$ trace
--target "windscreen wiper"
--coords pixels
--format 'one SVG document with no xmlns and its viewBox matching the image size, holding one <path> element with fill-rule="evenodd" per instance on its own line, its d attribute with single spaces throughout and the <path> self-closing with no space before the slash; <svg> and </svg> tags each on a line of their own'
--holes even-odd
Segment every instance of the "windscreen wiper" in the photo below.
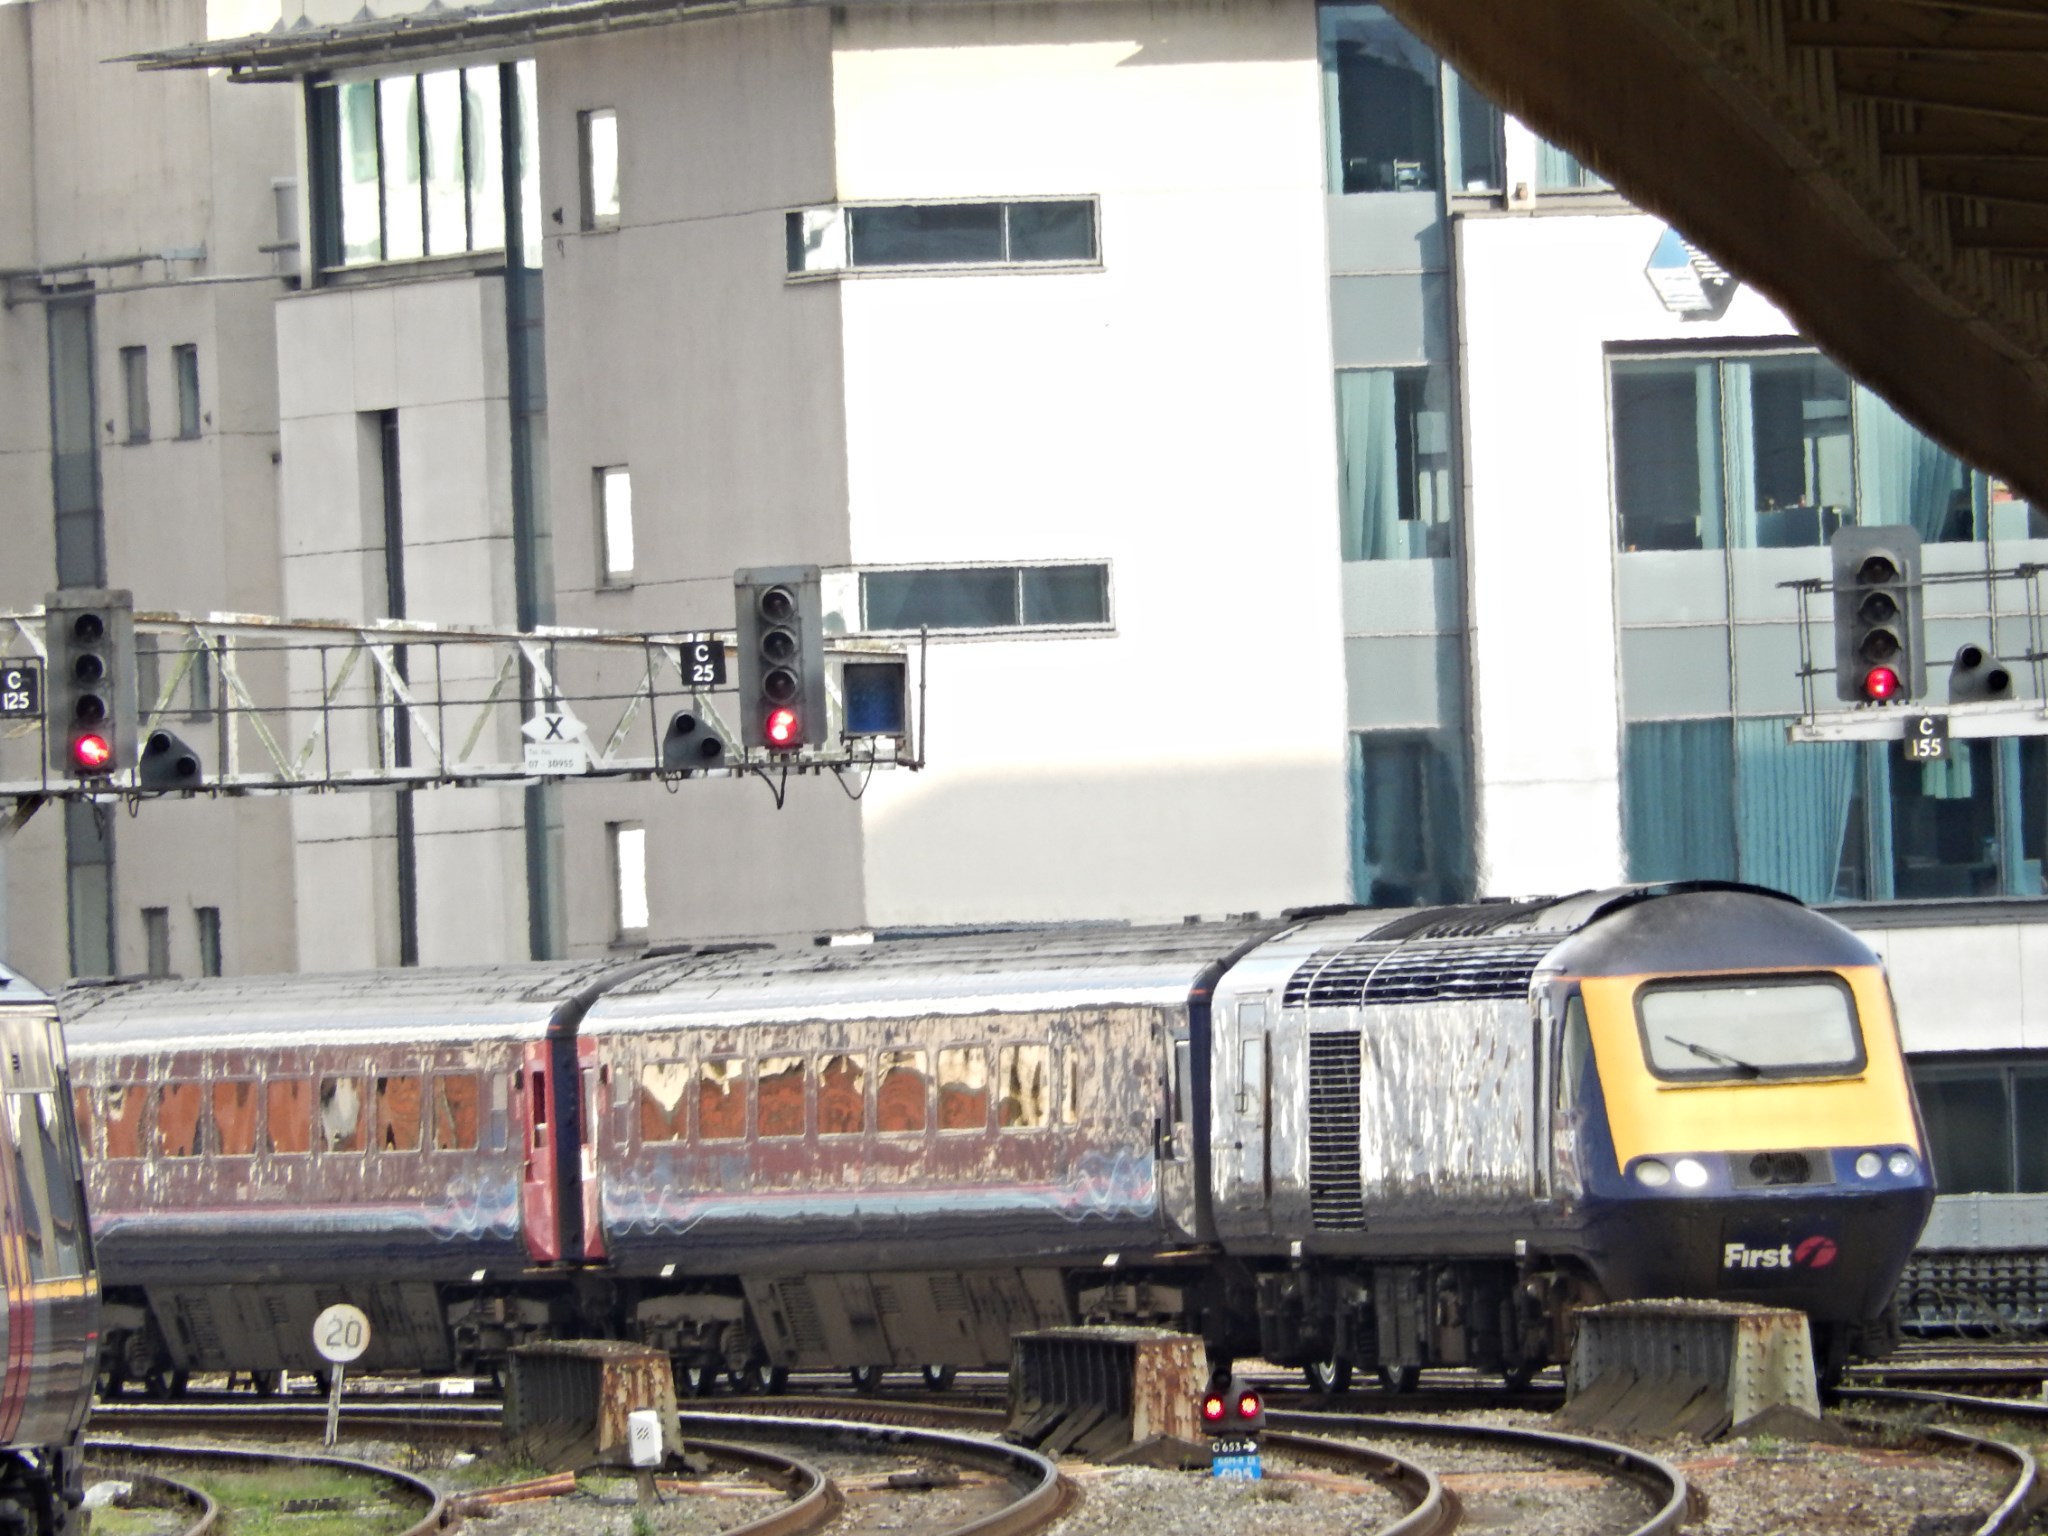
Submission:
<svg viewBox="0 0 2048 1536">
<path fill-rule="evenodd" d="M 1669 1042 L 1691 1052 L 1704 1059 L 1718 1063 L 1736 1070 L 1746 1077 L 1761 1077 L 1763 1069 L 1755 1064 L 1702 1044 L 1667 1034 L 1664 1038 Z"/>
</svg>

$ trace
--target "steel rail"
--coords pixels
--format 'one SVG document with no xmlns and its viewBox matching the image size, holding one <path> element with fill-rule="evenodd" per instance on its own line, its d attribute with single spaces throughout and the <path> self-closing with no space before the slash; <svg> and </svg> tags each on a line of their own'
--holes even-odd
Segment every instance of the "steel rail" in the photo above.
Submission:
<svg viewBox="0 0 2048 1536">
<path fill-rule="evenodd" d="M 446 1495 L 419 1478 L 398 1469 L 356 1459 L 319 1454 L 305 1454 L 155 1442 L 127 1441 L 92 1437 L 85 1440 L 84 1450 L 102 1456 L 160 1457 L 167 1460 L 322 1465 L 362 1477 L 379 1479 L 396 1485 L 423 1499 L 428 1504 L 428 1513 L 397 1536 L 429 1536 L 453 1524 L 453 1511 Z"/>
<path fill-rule="evenodd" d="M 951 1528 L 944 1536 L 1025 1536 L 1042 1528 L 1064 1511 L 1069 1498 L 1068 1488 L 1052 1461 L 1026 1448 L 945 1431 L 766 1413 L 719 1414 L 685 1411 L 678 1414 L 687 1444 L 693 1430 L 725 1434 L 761 1435 L 767 1433 L 803 1438 L 862 1439 L 891 1446 L 912 1446 L 998 1474 L 1024 1490 L 1008 1506 Z"/>
<path fill-rule="evenodd" d="M 1654 1514 L 1631 1532 L 1629 1536 L 1671 1536 L 1688 1520 L 1692 1501 L 1690 1485 L 1677 1467 L 1661 1458 L 1624 1445 L 1574 1435 L 1506 1426 L 1466 1424 L 1376 1416 L 1268 1411 L 1268 1423 L 1283 1422 L 1295 1428 L 1330 1433 L 1333 1429 L 1351 1433 L 1396 1435 L 1508 1445 L 1554 1458 L 1562 1456 L 1610 1466 L 1662 1502 Z"/>
<path fill-rule="evenodd" d="M 803 1461 L 735 1443 L 692 1438 L 685 1442 L 686 1447 L 703 1453 L 715 1460 L 736 1463 L 780 1486 L 792 1496 L 790 1503 L 766 1516 L 727 1529 L 722 1536 L 801 1536 L 828 1523 L 841 1509 L 845 1501 L 836 1484 L 820 1470 Z"/>
<path fill-rule="evenodd" d="M 2019 1530 L 2048 1499 L 2048 1488 L 2043 1487 L 2037 1460 L 2028 1450 L 2010 1442 L 1942 1425 L 1921 1424 L 1904 1426 L 1913 1433 L 1945 1441 L 2012 1468 L 2012 1479 L 2005 1496 L 1970 1536 L 2001 1536 Z M 1860 1401 L 1936 1407 L 2003 1418 L 2048 1418 L 2048 1403 L 1985 1398 L 1922 1390 L 1861 1388 L 1841 1390 L 1838 1397 Z M 1876 1421 L 1861 1421 L 1879 1428 Z"/>
<path fill-rule="evenodd" d="M 199 1510 L 199 1517 L 181 1531 L 180 1536 L 207 1536 L 218 1521 L 220 1510 L 216 1501 L 202 1489 L 156 1473 L 143 1471 L 125 1471 L 122 1478 L 132 1485 L 147 1484 L 168 1492 L 177 1500 Z"/>
<path fill-rule="evenodd" d="M 1284 1431 L 1268 1431 L 1263 1437 L 1266 1447 L 1282 1449 L 1299 1458 L 1364 1469 L 1365 1475 L 1390 1490 L 1407 1505 L 1407 1514 L 1380 1529 L 1376 1536 L 1446 1536 L 1459 1524 L 1458 1506 L 1443 1487 L 1440 1477 L 1433 1471 L 1381 1450 L 1331 1440 L 1325 1437 Z"/>
</svg>

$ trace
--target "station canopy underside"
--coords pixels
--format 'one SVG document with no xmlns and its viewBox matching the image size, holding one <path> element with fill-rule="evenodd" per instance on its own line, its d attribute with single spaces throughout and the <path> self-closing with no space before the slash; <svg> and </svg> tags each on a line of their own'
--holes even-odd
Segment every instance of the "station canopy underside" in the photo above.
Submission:
<svg viewBox="0 0 2048 1536">
<path fill-rule="evenodd" d="M 1815 341 L 1953 450 L 2048 505 L 2048 0 L 1384 0 L 1390 10 L 1493 99 L 1595 168 L 1639 205 L 1659 214 L 1776 303 Z"/>
</svg>

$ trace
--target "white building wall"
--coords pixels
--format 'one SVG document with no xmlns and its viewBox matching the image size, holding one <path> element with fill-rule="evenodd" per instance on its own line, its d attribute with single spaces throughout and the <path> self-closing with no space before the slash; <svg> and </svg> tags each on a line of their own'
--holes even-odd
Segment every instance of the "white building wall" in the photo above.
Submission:
<svg viewBox="0 0 2048 1536">
<path fill-rule="evenodd" d="M 1745 287 L 1718 321 L 1685 321 L 1665 310 L 1643 273 L 1664 224 L 1644 214 L 1466 216 L 1457 219 L 1455 241 L 1466 460 L 1470 649 L 1480 892 L 1499 895 L 1601 886 L 1624 877 L 1620 768 L 1621 729 L 1606 349 L 1610 342 L 1681 340 L 1712 349 L 1732 339 L 1787 336 L 1793 329 L 1769 302 Z"/>
<path fill-rule="evenodd" d="M 843 279 L 849 516 L 856 564 L 1105 560 L 1111 565 L 1114 635 L 933 643 L 927 771 L 876 778 L 865 798 L 867 913 L 872 922 L 1175 915 L 1336 900 L 1345 893 L 1344 702 L 1316 40 L 1312 6 L 1287 3 L 1221 8 L 1129 6 L 849 13 L 833 55 L 838 191 L 844 201 L 1099 196 L 1102 271 Z"/>
</svg>

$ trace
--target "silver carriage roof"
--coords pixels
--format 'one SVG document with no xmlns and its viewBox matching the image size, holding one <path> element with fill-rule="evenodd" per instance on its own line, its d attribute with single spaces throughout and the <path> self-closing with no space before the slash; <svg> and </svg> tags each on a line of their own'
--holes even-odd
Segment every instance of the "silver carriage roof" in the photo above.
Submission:
<svg viewBox="0 0 2048 1536">
<path fill-rule="evenodd" d="M 19 972 L 0 963 L 0 1007 L 12 1005 L 47 1004 L 51 996 Z"/>
<path fill-rule="evenodd" d="M 1183 1005 L 1206 971 L 1282 925 L 1246 919 L 1151 927 L 1096 924 L 883 937 L 867 943 L 782 949 L 738 948 L 673 957 L 608 988 L 591 1007 L 581 1031 L 586 1034 L 638 1029 L 656 1023 L 705 1028 L 751 1024 L 1033 1011 L 1080 1006 Z"/>
<path fill-rule="evenodd" d="M 108 981 L 73 984 L 58 996 L 59 1013 L 74 1057 L 186 1048 L 272 1047 L 282 1044 L 345 1044 L 361 1040 L 409 1039 L 424 1044 L 496 1038 L 541 1038 L 562 1007 L 579 1005 L 589 987 L 621 966 L 615 959 L 488 966 L 153 981 Z"/>
</svg>

